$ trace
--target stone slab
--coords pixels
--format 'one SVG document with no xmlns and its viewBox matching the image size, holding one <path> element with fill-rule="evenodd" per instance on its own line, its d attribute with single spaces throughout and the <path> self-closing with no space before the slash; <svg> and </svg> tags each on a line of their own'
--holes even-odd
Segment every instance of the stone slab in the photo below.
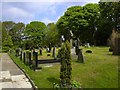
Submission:
<svg viewBox="0 0 120 90">
<path fill-rule="evenodd" d="M 13 84 L 13 88 L 32 88 L 31 84 L 29 83 L 31 82 L 22 81 L 18 81 L 16 82 L 12 82 Z"/>
<path fill-rule="evenodd" d="M 13 88 L 13 86 L 12 82 L 2 82 L 1 84 L 0 82 L 0 86 L 3 86 L 0 88 Z"/>
<path fill-rule="evenodd" d="M 11 79 L 10 72 L 8 71 L 0 71 L 2 79 Z"/>
</svg>

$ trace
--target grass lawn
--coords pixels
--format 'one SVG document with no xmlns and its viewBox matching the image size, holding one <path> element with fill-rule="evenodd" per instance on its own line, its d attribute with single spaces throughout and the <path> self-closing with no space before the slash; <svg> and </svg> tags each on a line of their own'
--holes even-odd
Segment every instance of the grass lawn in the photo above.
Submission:
<svg viewBox="0 0 120 90">
<path fill-rule="evenodd" d="M 118 88 L 118 56 L 113 56 L 111 52 L 108 52 L 108 47 L 93 47 L 89 48 L 83 48 L 83 52 L 85 59 L 85 64 L 82 64 L 75 61 L 77 60 L 72 60 L 72 80 L 75 80 L 82 84 L 82 87 L 85 88 Z M 12 54 L 10 54 L 11 58 L 22 68 L 25 70 L 25 71 L 30 77 L 34 82 L 37 87 L 40 88 L 49 88 L 53 87 L 53 84 L 54 82 L 59 83 L 59 79 L 60 65 L 59 63 L 55 64 L 51 64 L 53 65 L 50 67 L 44 67 L 47 66 L 43 64 L 39 66 L 42 66 L 42 70 L 40 71 L 34 71 L 32 70 L 21 61 Z M 91 54 L 85 53 L 86 49 L 87 51 L 88 49 L 92 50 L 93 53 Z"/>
</svg>

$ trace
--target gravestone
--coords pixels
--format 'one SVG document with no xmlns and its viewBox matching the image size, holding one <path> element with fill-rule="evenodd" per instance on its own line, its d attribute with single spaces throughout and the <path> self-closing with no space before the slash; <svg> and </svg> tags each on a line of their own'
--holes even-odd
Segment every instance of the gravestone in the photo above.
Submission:
<svg viewBox="0 0 120 90">
<path fill-rule="evenodd" d="M 46 51 L 47 52 L 49 52 L 49 48 L 47 46 Z"/>
<path fill-rule="evenodd" d="M 47 52 L 51 52 L 51 43 L 49 43 L 49 51 Z"/>
<path fill-rule="evenodd" d="M 56 47 L 53 47 L 53 52 L 52 57 L 56 58 Z"/>
<path fill-rule="evenodd" d="M 26 64 L 31 65 L 31 52 L 26 52 Z"/>
<path fill-rule="evenodd" d="M 79 39 L 78 39 L 76 40 L 75 41 L 75 49 L 76 55 L 78 55 L 79 43 Z"/>
<path fill-rule="evenodd" d="M 115 38 L 114 45 L 115 43 L 113 50 L 113 55 L 120 55 L 120 38 Z"/>
<path fill-rule="evenodd" d="M 42 54 L 42 49 L 40 47 L 39 52 L 41 56 Z"/>
<path fill-rule="evenodd" d="M 90 48 L 90 44 L 88 43 L 86 43 L 85 46 L 86 48 Z"/>
<path fill-rule="evenodd" d="M 25 64 L 26 55 L 25 54 L 27 53 L 23 52 L 23 61 Z"/>
<path fill-rule="evenodd" d="M 30 65 L 32 64 L 31 57 L 31 52 L 27 52 L 27 57 L 28 55 L 27 60 L 27 64 Z"/>
<path fill-rule="evenodd" d="M 20 60 L 22 60 L 23 56 L 22 58 L 22 52 L 21 50 L 20 56 Z"/>
<path fill-rule="evenodd" d="M 38 66 L 38 52 L 35 52 L 34 50 L 33 55 L 33 69 L 35 70 Z"/>
<path fill-rule="evenodd" d="M 78 62 L 83 63 L 84 63 L 84 58 L 82 53 L 82 49 L 78 49 Z"/>
<path fill-rule="evenodd" d="M 16 55 L 18 58 L 19 54 L 19 48 L 17 48 L 16 51 Z"/>
</svg>

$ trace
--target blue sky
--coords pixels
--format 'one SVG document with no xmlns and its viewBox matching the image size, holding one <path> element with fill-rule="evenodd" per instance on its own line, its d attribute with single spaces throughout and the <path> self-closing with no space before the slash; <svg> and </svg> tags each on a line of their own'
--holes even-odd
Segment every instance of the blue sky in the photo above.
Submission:
<svg viewBox="0 0 120 90">
<path fill-rule="evenodd" d="M 88 3 L 98 3 L 99 0 L 85 0 L 81 2 L 80 1 L 76 1 L 72 2 L 74 1 L 69 2 L 65 0 L 58 0 L 57 2 L 52 0 L 52 2 L 47 1 L 49 0 L 44 0 L 44 2 L 39 0 L 35 1 L 37 0 L 32 1 L 34 0 L 25 1 L 27 0 L 21 1 L 23 0 L 19 1 L 15 0 L 16 1 L 12 0 L 5 0 L 1 2 L 2 6 L 2 8 L 0 4 L 0 6 L 2 14 L 2 21 L 9 21 L 20 22 L 24 22 L 26 24 L 31 22 L 32 21 L 41 21 L 45 23 L 46 25 L 51 22 L 56 22 L 60 17 L 61 16 L 62 16 L 68 7 L 73 6 L 79 5 L 82 6 Z"/>
</svg>

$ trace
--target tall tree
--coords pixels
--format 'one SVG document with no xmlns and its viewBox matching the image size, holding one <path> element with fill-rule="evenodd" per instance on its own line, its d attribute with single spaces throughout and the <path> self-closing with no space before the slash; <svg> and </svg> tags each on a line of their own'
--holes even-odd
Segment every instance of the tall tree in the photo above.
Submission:
<svg viewBox="0 0 120 90">
<path fill-rule="evenodd" d="M 2 44 L 3 50 L 7 50 L 7 51 L 13 46 L 13 42 L 12 39 L 10 35 L 8 35 L 7 38 L 5 38 L 4 42 Z"/>
<path fill-rule="evenodd" d="M 52 23 L 50 23 L 47 25 L 48 29 L 46 33 L 46 38 L 45 36 L 46 40 L 46 41 L 47 46 L 50 42 L 52 46 L 54 46 L 58 44 L 59 42 L 58 30 L 57 29 L 56 24 Z"/>
<path fill-rule="evenodd" d="M 5 21 L 3 22 L 2 23 L 2 42 L 4 42 L 4 41 L 7 37 L 8 34 L 9 36 L 9 31 L 14 27 L 15 23 L 16 22 L 9 21 Z"/>
<path fill-rule="evenodd" d="M 29 42 L 30 45 L 29 46 L 32 44 L 32 46 L 35 48 L 36 47 L 42 46 L 44 44 L 44 40 L 45 40 L 45 33 L 46 33 L 47 27 L 43 22 L 33 21 L 33 22 L 30 22 L 30 24 L 27 24 L 26 28 L 26 27 L 24 32 L 25 33 L 25 37 L 27 38 L 28 41 L 31 41 Z M 32 43 L 30 44 L 30 43 Z"/>
<path fill-rule="evenodd" d="M 120 2 L 101 2 L 99 3 L 100 9 L 100 17 L 98 29 L 95 35 L 97 45 L 106 45 L 107 41 L 107 40 L 110 36 L 112 32 L 113 28 L 114 29 L 118 31 L 120 30 L 120 21 L 119 17 L 120 13 L 119 10 L 120 6 Z"/>
<path fill-rule="evenodd" d="M 16 24 L 15 24 L 11 30 L 9 31 L 9 35 L 13 36 L 12 37 L 12 38 L 14 45 L 19 46 L 20 48 L 22 41 L 22 35 L 25 28 L 25 24 L 21 22 L 20 22 Z"/>
<path fill-rule="evenodd" d="M 58 20 L 57 25 L 58 28 L 60 33 L 64 35 L 66 39 L 68 39 L 69 41 L 70 37 L 70 29 L 73 33 L 75 38 L 79 38 L 83 41 L 93 42 L 93 38 L 90 38 L 94 36 L 93 35 L 95 28 L 94 30 L 95 24 L 94 26 L 97 16 L 98 18 L 99 12 L 99 5 L 97 4 L 88 4 L 82 7 L 83 6 L 73 6 L 67 9 L 67 10 L 62 17 Z M 88 35 L 85 35 L 86 34 Z"/>
</svg>

